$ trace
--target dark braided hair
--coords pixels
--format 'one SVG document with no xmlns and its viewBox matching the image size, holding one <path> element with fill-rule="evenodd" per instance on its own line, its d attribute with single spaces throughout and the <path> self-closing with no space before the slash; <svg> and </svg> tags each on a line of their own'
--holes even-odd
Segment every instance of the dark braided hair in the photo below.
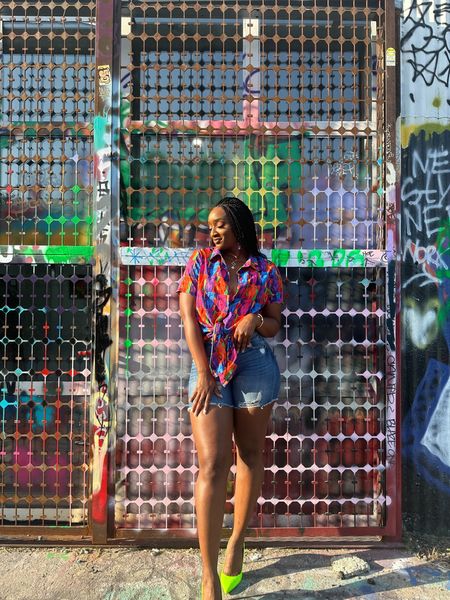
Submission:
<svg viewBox="0 0 450 600">
<path fill-rule="evenodd" d="M 261 256 L 262 254 L 259 249 L 254 219 L 252 213 L 245 203 L 238 198 L 234 197 L 225 197 L 216 204 L 216 207 L 220 207 L 224 209 L 230 223 L 233 232 L 238 242 L 247 253 L 252 256 Z"/>
</svg>

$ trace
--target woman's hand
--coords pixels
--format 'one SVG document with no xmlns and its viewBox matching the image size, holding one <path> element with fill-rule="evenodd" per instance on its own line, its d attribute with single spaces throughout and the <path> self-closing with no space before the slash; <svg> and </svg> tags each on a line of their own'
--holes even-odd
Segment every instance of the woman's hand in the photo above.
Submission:
<svg viewBox="0 0 450 600">
<path fill-rule="evenodd" d="M 191 411 L 197 418 L 202 411 L 206 414 L 208 412 L 210 400 L 213 394 L 219 397 L 222 397 L 218 383 L 209 370 L 199 372 L 198 375 L 196 387 L 190 399 L 192 406 Z"/>
<path fill-rule="evenodd" d="M 260 320 L 257 314 L 248 314 L 240 320 L 235 328 L 233 336 L 234 343 L 237 351 L 239 352 L 246 349 L 249 345 L 251 339 Z"/>
</svg>

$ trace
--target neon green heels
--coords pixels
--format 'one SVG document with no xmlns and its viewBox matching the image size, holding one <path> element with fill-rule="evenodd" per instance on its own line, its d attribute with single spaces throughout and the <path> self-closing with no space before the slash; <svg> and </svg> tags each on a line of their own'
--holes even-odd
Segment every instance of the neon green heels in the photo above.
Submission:
<svg viewBox="0 0 450 600">
<path fill-rule="evenodd" d="M 220 581 L 223 592 L 228 594 L 233 590 L 241 583 L 243 576 L 243 570 L 237 575 L 233 576 L 225 574 L 223 571 L 220 574 Z M 244 558 L 245 543 L 242 550 L 242 561 Z"/>
<path fill-rule="evenodd" d="M 220 577 L 221 586 L 224 593 L 229 593 L 239 585 L 242 580 L 243 576 L 242 570 L 238 575 L 234 576 L 230 576 L 225 574 L 226 573 L 221 572 Z"/>
</svg>

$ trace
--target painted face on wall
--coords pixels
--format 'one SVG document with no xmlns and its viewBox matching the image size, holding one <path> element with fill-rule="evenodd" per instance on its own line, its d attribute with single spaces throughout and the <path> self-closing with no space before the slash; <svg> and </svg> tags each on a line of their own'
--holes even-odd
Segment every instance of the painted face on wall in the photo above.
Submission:
<svg viewBox="0 0 450 600">
<path fill-rule="evenodd" d="M 238 242 L 233 232 L 232 228 L 225 211 L 222 207 L 216 207 L 211 210 L 208 219 L 208 224 L 211 240 L 214 246 L 218 248 L 222 252 L 227 252 L 237 253 Z"/>
</svg>

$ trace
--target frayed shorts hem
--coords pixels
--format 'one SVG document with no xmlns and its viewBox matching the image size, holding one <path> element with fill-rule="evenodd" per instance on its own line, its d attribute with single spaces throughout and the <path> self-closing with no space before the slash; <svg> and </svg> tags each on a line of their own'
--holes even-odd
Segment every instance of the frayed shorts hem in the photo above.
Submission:
<svg viewBox="0 0 450 600">
<path fill-rule="evenodd" d="M 278 401 L 278 397 L 262 404 L 248 405 L 244 405 L 234 406 L 227 404 L 216 402 L 210 402 L 209 408 L 213 407 L 217 407 L 220 409 L 225 408 L 229 408 L 235 410 L 243 409 L 258 408 L 262 409 L 268 406 L 273 404 Z M 192 408 L 192 402 L 188 406 L 188 412 L 191 412 Z"/>
</svg>

